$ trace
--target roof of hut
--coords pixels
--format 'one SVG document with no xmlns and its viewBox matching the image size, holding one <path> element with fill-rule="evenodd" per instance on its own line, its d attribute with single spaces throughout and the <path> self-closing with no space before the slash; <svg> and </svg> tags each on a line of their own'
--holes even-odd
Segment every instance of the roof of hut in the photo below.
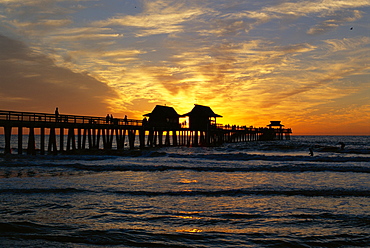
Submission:
<svg viewBox="0 0 370 248">
<path fill-rule="evenodd" d="M 271 127 L 274 126 L 282 126 L 280 127 L 285 126 L 281 124 L 281 121 L 270 121 L 270 124 L 266 125 Z"/>
<path fill-rule="evenodd" d="M 205 106 L 196 104 L 195 105 L 191 112 L 190 112 L 186 114 L 182 115 L 182 117 L 187 116 L 199 116 L 216 117 L 222 117 L 222 116 L 215 113 L 213 111 L 209 106 Z"/>
<path fill-rule="evenodd" d="M 160 105 L 156 105 L 152 112 L 147 114 L 142 115 L 145 116 L 149 117 L 154 116 L 160 116 L 171 117 L 175 118 L 179 117 L 179 115 L 175 110 L 173 107 L 164 106 Z"/>
</svg>

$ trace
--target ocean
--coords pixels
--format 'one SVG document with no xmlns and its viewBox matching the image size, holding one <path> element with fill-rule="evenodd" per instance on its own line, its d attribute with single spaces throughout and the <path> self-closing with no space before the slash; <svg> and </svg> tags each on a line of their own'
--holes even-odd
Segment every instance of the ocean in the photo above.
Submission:
<svg viewBox="0 0 370 248">
<path fill-rule="evenodd" d="M 291 140 L 231 143 L 216 147 L 167 147 L 125 152 L 120 155 L 15 155 L 0 155 L 0 247 L 7 247 L 205 247 L 370 247 L 370 136 L 292 136 Z M 4 148 L 3 137 L 0 137 L 0 154 Z M 309 153 L 309 148 L 313 149 L 313 157 Z M 339 141 L 346 145 L 342 150 Z"/>
</svg>

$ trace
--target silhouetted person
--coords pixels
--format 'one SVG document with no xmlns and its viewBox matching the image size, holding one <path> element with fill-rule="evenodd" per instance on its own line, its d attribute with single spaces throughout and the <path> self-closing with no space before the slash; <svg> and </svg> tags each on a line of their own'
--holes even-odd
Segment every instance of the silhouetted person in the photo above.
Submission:
<svg viewBox="0 0 370 248">
<path fill-rule="evenodd" d="M 345 144 L 343 142 L 339 142 L 339 143 L 341 146 L 340 150 L 341 149 L 342 151 L 345 147 Z"/>
<path fill-rule="evenodd" d="M 113 125 L 114 119 L 112 113 L 110 116 L 110 121 Z"/>
<path fill-rule="evenodd" d="M 58 122 L 59 120 L 59 112 L 58 107 L 56 107 L 55 112 L 55 121 Z"/>
<path fill-rule="evenodd" d="M 145 127 L 147 124 L 147 118 L 145 117 L 142 122 L 142 125 Z"/>
<path fill-rule="evenodd" d="M 128 123 L 128 120 L 127 115 L 125 115 L 124 120 L 125 125 L 129 124 Z"/>
<path fill-rule="evenodd" d="M 312 156 L 314 155 L 313 150 L 312 148 L 309 148 L 309 155 Z"/>
<path fill-rule="evenodd" d="M 109 114 L 107 114 L 106 119 L 106 123 L 109 123 L 110 122 L 110 118 Z"/>
</svg>

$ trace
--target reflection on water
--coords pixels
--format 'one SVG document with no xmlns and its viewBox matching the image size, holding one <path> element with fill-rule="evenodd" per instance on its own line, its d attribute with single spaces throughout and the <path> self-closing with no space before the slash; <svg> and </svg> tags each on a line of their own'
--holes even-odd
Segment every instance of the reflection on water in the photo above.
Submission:
<svg viewBox="0 0 370 248">
<path fill-rule="evenodd" d="M 199 229 L 193 228 L 194 229 L 182 230 L 176 230 L 176 232 L 181 232 L 196 233 L 203 232 L 203 231 Z"/>
</svg>

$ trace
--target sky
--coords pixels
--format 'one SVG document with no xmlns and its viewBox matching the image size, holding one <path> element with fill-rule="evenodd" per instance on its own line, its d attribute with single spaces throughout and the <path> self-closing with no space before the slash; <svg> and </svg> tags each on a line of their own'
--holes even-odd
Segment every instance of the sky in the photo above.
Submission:
<svg viewBox="0 0 370 248">
<path fill-rule="evenodd" d="M 173 107 L 180 114 L 189 113 L 195 104 L 210 106 L 216 113 L 223 116 L 216 121 L 223 124 L 263 127 L 275 119 L 293 130 L 293 134 L 330 135 L 370 135 L 370 0 L 164 0 L 0 0 L 0 110 L 6 110 L 53 113 L 57 105 L 61 114 L 104 116 L 109 113 L 118 118 L 142 119 L 144 114 L 151 112 L 157 104 Z"/>
</svg>

